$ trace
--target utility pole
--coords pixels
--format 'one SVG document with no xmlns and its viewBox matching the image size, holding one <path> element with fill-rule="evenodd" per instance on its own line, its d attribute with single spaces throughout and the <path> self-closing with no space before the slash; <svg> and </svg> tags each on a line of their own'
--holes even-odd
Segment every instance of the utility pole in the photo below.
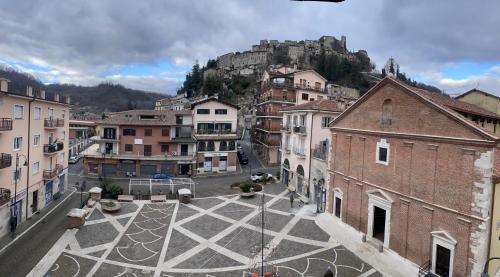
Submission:
<svg viewBox="0 0 500 277">
<path fill-rule="evenodd" d="M 264 218 L 265 200 L 264 198 L 266 194 L 262 193 L 262 204 L 261 229 L 261 276 L 264 277 L 264 242 L 264 225 L 265 223 Z"/>
</svg>

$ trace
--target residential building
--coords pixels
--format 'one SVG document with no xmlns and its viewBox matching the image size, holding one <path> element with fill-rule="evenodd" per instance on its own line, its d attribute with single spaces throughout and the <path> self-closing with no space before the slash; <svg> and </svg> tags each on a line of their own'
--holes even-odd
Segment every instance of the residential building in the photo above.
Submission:
<svg viewBox="0 0 500 277">
<path fill-rule="evenodd" d="M 183 93 L 172 97 L 161 99 L 156 101 L 154 109 L 157 110 L 173 110 L 177 111 L 182 110 L 189 109 L 190 105 L 190 101 L 187 97 L 187 93 Z"/>
<path fill-rule="evenodd" d="M 190 110 L 175 111 L 171 110 L 130 110 L 121 112 L 107 114 L 103 119 L 97 121 L 97 134 L 90 139 L 97 143 L 84 151 L 84 174 L 95 175 L 106 177 L 151 177 L 158 173 L 162 173 L 174 176 L 183 175 L 190 175 L 195 173 L 196 159 L 196 144 L 192 136 L 193 119 Z"/>
<path fill-rule="evenodd" d="M 19 223 L 29 218 L 35 213 L 47 206 L 64 192 L 67 181 L 68 150 L 69 116 L 69 98 L 58 95 L 49 95 L 42 91 L 37 91 L 30 87 L 23 92 L 9 90 L 9 80 L 0 78 L 0 216 L 0 236 L 6 235 L 10 229 L 9 218 L 15 214 Z"/>
<path fill-rule="evenodd" d="M 296 187 L 296 192 L 307 197 L 313 203 L 317 201 L 322 188 L 326 187 L 329 179 L 328 170 L 328 158 L 331 134 L 329 128 L 329 123 L 340 114 L 343 109 L 335 101 L 323 99 L 324 100 L 317 100 L 285 108 L 281 110 L 283 117 L 281 160 L 281 180 L 283 184 L 287 186 L 291 185 Z"/>
<path fill-rule="evenodd" d="M 500 115 L 500 97 L 477 89 L 473 89 L 458 96 L 454 99 L 464 102 L 478 106 L 487 111 L 496 115 Z M 468 114 L 467 116 L 468 118 L 477 122 L 482 126 L 500 136 L 500 121 L 497 117 L 491 116 L 485 116 L 473 114 Z M 482 121 L 478 120 L 482 117 Z"/>
<path fill-rule="evenodd" d="M 237 131 L 238 107 L 214 98 L 209 98 L 192 104 L 192 111 L 194 130 L 193 136 L 197 143 L 197 173 L 202 174 L 220 172 L 218 173 L 236 171 L 237 166 L 236 143 L 240 136 Z"/>
<path fill-rule="evenodd" d="M 326 80 L 319 74 L 312 70 L 298 71 L 296 67 L 292 68 L 283 67 L 277 69 L 266 71 L 263 76 L 260 95 L 257 99 L 257 109 L 255 130 L 253 134 L 253 139 L 257 152 L 262 160 L 271 165 L 280 164 L 281 153 L 279 152 L 281 139 L 281 132 L 282 116 L 278 111 L 284 108 L 311 101 L 323 99 L 327 99 L 328 94 L 325 88 Z"/>
<path fill-rule="evenodd" d="M 90 139 L 95 133 L 95 129 L 96 125 L 94 121 L 79 120 L 71 119 L 69 121 L 69 150 L 68 152 L 70 157 L 77 155 L 88 147 L 93 143 Z"/>
<path fill-rule="evenodd" d="M 332 134 L 330 174 L 330 185 L 328 189 L 328 210 L 335 218 L 362 233 L 368 242 L 387 251 L 392 251 L 420 266 L 422 277 L 431 272 L 440 276 L 479 276 L 488 256 L 488 252 L 495 166 L 499 162 L 498 137 L 463 115 L 463 113 L 488 114 L 485 110 L 473 105 L 466 105 L 449 97 L 409 86 L 391 77 L 386 77 L 332 122 L 331 127 Z"/>
</svg>

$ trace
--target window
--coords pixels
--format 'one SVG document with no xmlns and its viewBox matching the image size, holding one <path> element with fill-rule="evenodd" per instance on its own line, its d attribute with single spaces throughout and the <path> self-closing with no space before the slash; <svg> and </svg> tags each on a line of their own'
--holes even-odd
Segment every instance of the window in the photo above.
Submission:
<svg viewBox="0 0 500 277">
<path fill-rule="evenodd" d="M 230 141 L 229 144 L 229 149 L 227 150 L 231 151 L 234 151 L 235 149 L 235 141 Z"/>
<path fill-rule="evenodd" d="M 169 128 L 162 128 L 162 136 L 169 136 L 169 132 L 170 132 Z"/>
<path fill-rule="evenodd" d="M 227 142 L 225 141 L 221 141 L 219 145 L 219 151 L 227 151 Z"/>
<path fill-rule="evenodd" d="M 23 119 L 24 110 L 24 106 L 20 105 L 15 105 L 14 108 L 14 118 L 17 119 Z"/>
<path fill-rule="evenodd" d="M 38 161 L 36 162 L 34 162 L 32 168 L 32 174 L 34 175 L 38 173 L 39 172 L 40 162 Z"/>
<path fill-rule="evenodd" d="M 198 141 L 198 151 L 206 151 L 206 143 L 204 141 L 200 141 L 199 143 Z"/>
<path fill-rule="evenodd" d="M 208 141 L 207 144 L 207 151 L 215 151 L 215 146 L 214 141 Z"/>
<path fill-rule="evenodd" d="M 152 145 L 144 145 L 144 156 L 151 156 L 152 154 Z"/>
<path fill-rule="evenodd" d="M 14 142 L 13 146 L 14 150 L 18 150 L 22 149 L 22 137 L 15 137 L 14 140 Z"/>
<path fill-rule="evenodd" d="M 183 116 L 181 116 L 177 115 L 176 118 L 176 124 L 180 124 L 179 125 L 183 124 Z"/>
<path fill-rule="evenodd" d="M 37 107 L 35 107 L 33 111 L 34 115 L 34 120 L 40 120 L 41 116 L 41 108 Z"/>
<path fill-rule="evenodd" d="M 34 135 L 33 140 L 33 146 L 38 146 L 40 145 L 40 141 L 41 137 L 40 134 L 36 134 L 38 135 Z"/>
<path fill-rule="evenodd" d="M 302 93 L 302 100 L 308 100 L 309 99 L 309 95 L 306 93 Z"/>
<path fill-rule="evenodd" d="M 227 114 L 227 109 L 215 109 L 215 114 Z"/>
<path fill-rule="evenodd" d="M 133 152 L 133 144 L 125 144 L 125 152 Z"/>
<path fill-rule="evenodd" d="M 197 109 L 197 114 L 210 114 L 210 110 L 208 109 Z"/>
<path fill-rule="evenodd" d="M 300 127 L 301 126 L 305 126 L 305 115 L 300 115 L 299 120 Z"/>
<path fill-rule="evenodd" d="M 136 130 L 134 129 L 123 129 L 123 136 L 136 136 Z"/>
<path fill-rule="evenodd" d="M 319 82 L 315 82 L 315 89 L 320 90 L 321 88 L 321 83 Z"/>
<path fill-rule="evenodd" d="M 382 115 L 381 124 L 384 125 L 391 125 L 392 123 L 392 102 L 390 99 L 386 99 L 383 103 L 382 110 Z"/>
<path fill-rule="evenodd" d="M 331 123 L 331 117 L 322 117 L 321 127 L 324 128 L 328 128 L 329 126 L 330 121 Z"/>
<path fill-rule="evenodd" d="M 62 131 L 60 136 L 61 140 L 65 140 L 65 131 Z"/>
<path fill-rule="evenodd" d="M 152 136 L 152 129 L 144 129 L 144 135 L 147 136 Z"/>
<path fill-rule="evenodd" d="M 389 145 L 386 141 L 385 139 L 381 139 L 381 141 L 377 142 L 376 155 L 376 163 L 387 165 L 389 164 Z"/>
<path fill-rule="evenodd" d="M 161 152 L 164 153 L 165 153 L 169 152 L 169 145 L 167 144 L 162 144 L 161 147 Z"/>
</svg>

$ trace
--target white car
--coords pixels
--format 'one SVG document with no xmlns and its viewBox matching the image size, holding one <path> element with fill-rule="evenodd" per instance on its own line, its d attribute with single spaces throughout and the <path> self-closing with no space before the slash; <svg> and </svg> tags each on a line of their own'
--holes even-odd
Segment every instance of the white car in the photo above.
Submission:
<svg viewBox="0 0 500 277">
<path fill-rule="evenodd" d="M 79 161 L 80 157 L 81 156 L 73 156 L 72 158 L 71 156 L 68 162 L 71 164 L 75 164 Z"/>
<path fill-rule="evenodd" d="M 268 173 L 258 172 L 253 174 L 252 173 L 251 177 L 250 177 L 253 182 L 269 181 L 273 179 L 273 175 Z"/>
</svg>

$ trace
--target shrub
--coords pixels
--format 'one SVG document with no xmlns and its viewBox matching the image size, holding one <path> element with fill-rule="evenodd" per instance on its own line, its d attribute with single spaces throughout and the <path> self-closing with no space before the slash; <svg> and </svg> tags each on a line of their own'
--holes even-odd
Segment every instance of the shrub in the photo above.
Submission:
<svg viewBox="0 0 500 277">
<path fill-rule="evenodd" d="M 109 190 L 109 194 L 110 193 L 112 198 L 115 199 L 119 197 L 117 196 L 123 194 L 123 190 L 120 186 L 116 185 L 112 185 Z"/>
<path fill-rule="evenodd" d="M 247 193 L 251 191 L 252 185 L 245 182 L 243 184 L 242 182 L 239 186 L 242 192 Z"/>
<path fill-rule="evenodd" d="M 262 185 L 258 184 L 252 184 L 253 188 L 253 191 L 257 192 L 262 191 Z"/>
</svg>

